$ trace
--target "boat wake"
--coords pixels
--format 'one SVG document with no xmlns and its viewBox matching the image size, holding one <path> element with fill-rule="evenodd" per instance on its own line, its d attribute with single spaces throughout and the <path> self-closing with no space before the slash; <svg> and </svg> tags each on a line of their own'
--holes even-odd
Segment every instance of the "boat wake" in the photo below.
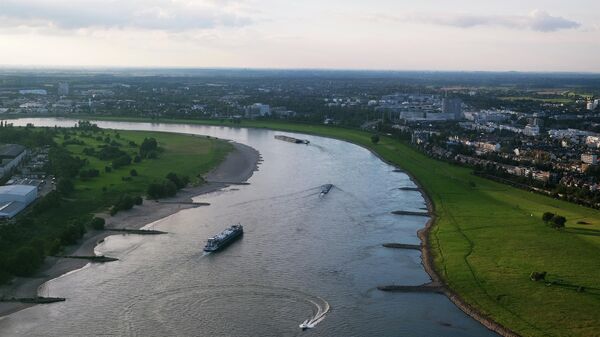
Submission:
<svg viewBox="0 0 600 337">
<path fill-rule="evenodd" d="M 323 321 L 331 309 L 329 303 L 323 299 L 319 297 L 320 303 L 317 302 L 310 299 L 308 301 L 312 303 L 316 307 L 316 311 L 312 317 L 306 320 L 298 326 L 303 330 L 315 328 L 321 321 Z"/>
</svg>

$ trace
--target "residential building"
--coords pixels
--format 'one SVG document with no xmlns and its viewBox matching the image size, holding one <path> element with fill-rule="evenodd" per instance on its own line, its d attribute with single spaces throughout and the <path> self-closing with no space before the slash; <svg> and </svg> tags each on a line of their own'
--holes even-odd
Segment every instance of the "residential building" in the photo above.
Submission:
<svg viewBox="0 0 600 337">
<path fill-rule="evenodd" d="M 268 116 L 271 114 L 271 110 L 269 104 L 255 103 L 249 106 L 246 106 L 244 110 L 246 117 L 251 118 L 261 117 Z"/>
<path fill-rule="evenodd" d="M 586 164 L 595 165 L 599 164 L 598 163 L 598 155 L 596 154 L 592 154 L 588 153 L 586 154 L 582 154 L 581 157 L 581 161 Z"/>
<path fill-rule="evenodd" d="M 540 127 L 536 125 L 527 125 L 523 130 L 523 135 L 529 136 L 533 136 L 533 137 L 541 135 L 540 134 Z"/>
<path fill-rule="evenodd" d="M 60 82 L 58 85 L 58 95 L 61 96 L 68 96 L 69 94 L 69 84 L 65 82 Z"/>
<path fill-rule="evenodd" d="M 454 98 L 443 98 L 442 103 L 442 113 L 452 114 L 456 120 L 462 119 L 462 102 L 460 99 Z"/>
</svg>

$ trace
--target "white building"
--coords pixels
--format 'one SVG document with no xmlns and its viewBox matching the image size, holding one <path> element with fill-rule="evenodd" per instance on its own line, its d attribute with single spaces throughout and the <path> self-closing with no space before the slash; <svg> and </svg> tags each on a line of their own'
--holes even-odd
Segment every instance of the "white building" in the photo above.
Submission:
<svg viewBox="0 0 600 337">
<path fill-rule="evenodd" d="M 598 156 L 595 154 L 582 154 L 581 157 L 581 161 L 584 163 L 592 165 L 597 165 L 598 163 Z"/>
<path fill-rule="evenodd" d="M 245 116 L 251 118 L 268 116 L 271 114 L 271 109 L 269 105 L 267 104 L 258 103 L 254 103 L 254 104 L 245 107 Z"/>
<path fill-rule="evenodd" d="M 594 103 L 590 101 L 586 103 L 586 109 L 589 110 L 594 110 Z"/>
<path fill-rule="evenodd" d="M 600 136 L 587 136 L 586 139 L 586 144 L 590 147 L 600 148 Z"/>
<path fill-rule="evenodd" d="M 527 125 L 523 130 L 523 134 L 527 136 L 533 136 L 533 137 L 541 135 L 540 134 L 540 130 L 539 126 L 535 125 Z"/>
<path fill-rule="evenodd" d="M 12 218 L 34 201 L 37 197 L 37 189 L 35 186 L 25 185 L 8 185 L 6 186 L 0 186 L 0 218 Z"/>
<path fill-rule="evenodd" d="M 57 91 L 59 96 L 68 96 L 69 94 L 69 84 L 65 82 L 61 82 L 58 84 L 58 88 Z"/>
</svg>

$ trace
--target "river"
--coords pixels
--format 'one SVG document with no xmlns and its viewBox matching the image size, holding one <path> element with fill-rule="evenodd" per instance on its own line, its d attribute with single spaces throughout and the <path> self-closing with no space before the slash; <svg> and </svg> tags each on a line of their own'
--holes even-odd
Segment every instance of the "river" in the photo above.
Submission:
<svg viewBox="0 0 600 337">
<path fill-rule="evenodd" d="M 40 295 L 68 298 L 66 302 L 32 307 L 0 319 L 0 336 L 335 336 L 497 336 L 456 308 L 444 295 L 424 293 L 387 293 L 377 290 L 376 286 L 389 284 L 416 285 L 428 282 L 429 278 L 421 266 L 420 251 L 383 248 L 381 243 L 392 242 L 419 244 L 416 232 L 427 222 L 425 217 L 392 215 L 393 210 L 422 211 L 426 204 L 419 192 L 398 188 L 416 186 L 409 178 L 361 147 L 334 139 L 303 135 L 296 136 L 310 140 L 310 145 L 298 145 L 273 139 L 275 134 L 293 134 L 264 130 L 211 126 L 97 121 L 102 128 L 162 131 L 206 135 L 233 140 L 253 147 L 260 152 L 264 160 L 247 185 L 230 187 L 220 191 L 197 197 L 197 201 L 209 202 L 211 206 L 184 210 L 147 226 L 170 234 L 156 236 L 116 235 L 108 238 L 96 248 L 97 253 L 119 258 L 117 262 L 89 265 L 82 269 L 46 283 L 40 289 Z M 220 253 L 204 254 L 202 248 L 207 238 L 236 223 L 244 224 L 245 236 Z M 72 126 L 76 120 L 58 119 L 20 119 L 12 121 L 15 125 Z M 301 331 L 298 324 L 330 308 L 325 317 L 313 330 Z M 335 187 L 324 197 L 319 197 L 320 185 L 331 182 Z"/>
</svg>

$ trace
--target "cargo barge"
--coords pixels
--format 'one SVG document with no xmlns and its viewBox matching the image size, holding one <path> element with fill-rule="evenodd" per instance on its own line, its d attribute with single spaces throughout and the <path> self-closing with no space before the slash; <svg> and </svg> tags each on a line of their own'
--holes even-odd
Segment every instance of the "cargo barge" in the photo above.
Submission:
<svg viewBox="0 0 600 337">
<path fill-rule="evenodd" d="M 243 235 L 243 226 L 239 224 L 238 225 L 234 225 L 226 229 L 222 232 L 208 239 L 204 249 L 205 252 L 214 252 L 219 250 L 225 247 Z"/>
<path fill-rule="evenodd" d="M 298 144 L 308 144 L 311 143 L 307 140 L 303 139 L 299 139 L 287 136 L 281 135 L 275 135 L 274 138 L 280 140 Z"/>
</svg>

